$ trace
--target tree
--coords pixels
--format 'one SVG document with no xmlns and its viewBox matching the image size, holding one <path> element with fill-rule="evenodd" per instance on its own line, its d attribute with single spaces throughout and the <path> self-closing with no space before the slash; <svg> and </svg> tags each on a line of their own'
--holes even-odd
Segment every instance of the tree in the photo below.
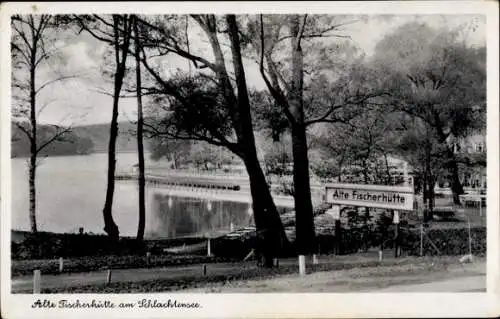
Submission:
<svg viewBox="0 0 500 319">
<path fill-rule="evenodd" d="M 139 171 L 138 177 L 139 195 L 139 216 L 138 229 L 136 238 L 141 241 L 143 240 L 145 228 L 146 209 L 145 206 L 145 176 L 144 157 L 143 134 L 143 126 L 144 122 L 143 115 L 141 73 L 141 45 L 137 19 L 133 18 L 133 28 L 135 47 L 134 56 L 135 54 L 136 72 L 136 84 L 137 106 L 137 136 Z"/>
<path fill-rule="evenodd" d="M 18 129 L 25 134 L 29 141 L 30 148 L 29 167 L 29 198 L 30 208 L 29 215 L 31 232 L 36 234 L 38 230 L 36 218 L 36 184 L 37 158 L 44 149 L 53 143 L 64 139 L 66 133 L 70 132 L 70 127 L 64 127 L 57 125 L 49 125 L 54 129 L 41 139 L 39 135 L 39 129 L 38 118 L 41 112 L 47 107 L 50 102 L 44 104 L 39 101 L 40 93 L 46 88 L 58 82 L 75 76 L 60 75 L 39 85 L 39 71 L 46 62 L 57 57 L 57 48 L 51 50 L 49 44 L 55 41 L 56 24 L 52 15 L 15 15 L 11 18 L 12 38 L 11 36 L 12 68 L 13 72 L 12 77 L 13 112 L 14 122 Z"/>
<path fill-rule="evenodd" d="M 216 168 L 220 165 L 219 147 L 214 146 L 205 142 L 197 141 L 192 144 L 189 160 L 190 163 L 195 165 L 196 169 L 208 170 Z"/>
<path fill-rule="evenodd" d="M 250 94 L 252 105 L 252 117 L 254 120 L 256 130 L 266 132 L 269 137 L 271 137 L 273 142 L 280 142 L 283 134 L 289 131 L 289 124 L 287 119 L 272 97 L 267 92 L 259 91 L 251 91 Z"/>
<path fill-rule="evenodd" d="M 155 160 L 159 160 L 162 158 L 166 158 L 167 160 L 172 162 L 172 168 L 179 169 L 183 165 L 187 163 L 190 153 L 192 145 L 190 141 L 170 139 L 171 138 L 157 137 L 152 137 L 148 139 L 148 150 L 149 150 L 151 159 Z M 148 129 L 146 127 L 146 132 Z"/>
<path fill-rule="evenodd" d="M 352 57 L 359 57 L 354 47 L 346 43 L 330 46 L 311 40 L 329 37 L 346 37 L 338 34 L 339 27 L 352 22 L 342 17 L 319 15 L 312 16 L 301 15 L 264 16 L 260 15 L 258 21 L 250 22 L 250 28 L 261 42 L 254 41 L 253 45 L 259 53 L 260 72 L 269 91 L 288 120 L 292 134 L 293 174 L 294 194 L 296 218 L 296 245 L 300 254 L 308 254 L 316 251 L 313 213 L 310 184 L 307 129 L 317 123 L 346 121 L 357 113 L 360 109 L 351 107 L 381 94 L 361 89 L 359 85 L 351 92 L 343 77 L 346 70 L 353 65 Z M 333 62 L 332 56 L 339 52 L 352 54 L 342 62 L 351 59 L 350 63 Z M 341 99 L 334 95 L 339 91 L 343 91 Z M 288 45 L 283 44 L 285 40 L 290 40 Z M 279 56 L 280 62 L 275 62 Z M 286 52 L 284 58 L 282 52 Z"/>
<path fill-rule="evenodd" d="M 460 204 L 459 195 L 463 193 L 463 188 L 460 182 L 457 159 L 449 142 L 451 137 L 462 137 L 483 121 L 477 120 L 485 114 L 486 88 L 486 51 L 484 47 L 473 48 L 460 38 L 460 29 L 455 30 L 445 29 L 434 29 L 423 23 L 410 23 L 402 26 L 392 33 L 387 35 L 375 47 L 375 61 L 386 75 L 385 79 L 388 90 L 392 92 L 392 102 L 398 110 L 420 119 L 429 125 L 437 143 L 444 147 L 445 151 L 443 157 L 452 189 L 454 202 Z"/>
<path fill-rule="evenodd" d="M 107 185 L 106 197 L 103 210 L 104 230 L 112 239 L 118 240 L 119 236 L 119 229 L 113 219 L 112 212 L 112 208 L 115 184 L 116 156 L 116 142 L 118 134 L 118 111 L 122 88 L 125 76 L 127 57 L 131 51 L 130 46 L 133 22 L 131 15 L 117 15 L 115 14 L 111 16 L 111 20 L 106 16 L 93 15 L 91 16 L 74 16 L 80 27 L 97 39 L 112 46 L 114 57 L 113 91 L 112 114 L 110 125 L 110 135 L 108 147 L 108 162 Z"/>
<path fill-rule="evenodd" d="M 188 140 L 201 140 L 217 146 L 223 146 L 240 158 L 245 165 L 249 176 L 255 222 L 257 228 L 266 244 L 262 245 L 266 266 L 272 267 L 273 259 L 287 243 L 285 232 L 258 159 L 252 122 L 250 102 L 241 52 L 240 31 L 234 15 L 219 17 L 212 15 L 192 15 L 191 18 L 199 25 L 209 42 L 215 61 L 211 62 L 205 58 L 191 53 L 185 39 L 179 38 L 182 33 L 177 30 L 186 22 L 185 17 L 158 17 L 150 22 L 143 19 L 144 26 L 149 27 L 151 31 L 146 42 L 153 43 L 152 47 L 159 56 L 173 53 L 189 60 L 197 67 L 211 72 L 200 72 L 195 76 L 177 76 L 166 80 L 161 72 L 150 64 L 151 60 L 145 57 L 143 61 L 144 66 L 154 78 L 159 86 L 155 91 L 170 100 L 166 112 L 165 121 L 155 128 L 155 135 Z M 229 73 L 219 37 L 225 36 L 231 52 L 231 65 L 234 72 L 234 79 Z"/>
<path fill-rule="evenodd" d="M 432 213 L 434 206 L 434 201 L 435 195 L 434 190 L 436 182 L 443 174 L 444 165 L 443 158 L 446 152 L 446 147 L 439 143 L 430 125 L 418 118 L 410 118 L 404 113 L 399 122 L 403 129 L 399 130 L 400 134 L 394 143 L 395 152 L 405 159 L 413 168 L 415 192 L 423 194 L 424 204 L 430 214 L 424 218 L 432 218 Z"/>
</svg>

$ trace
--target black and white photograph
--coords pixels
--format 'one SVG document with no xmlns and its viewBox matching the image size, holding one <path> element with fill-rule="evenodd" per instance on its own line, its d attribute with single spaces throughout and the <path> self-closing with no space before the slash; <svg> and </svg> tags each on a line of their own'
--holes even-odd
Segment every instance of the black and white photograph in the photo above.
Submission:
<svg viewBox="0 0 500 319">
<path fill-rule="evenodd" d="M 60 3 L 6 3 L 1 9 L 1 212 L 2 318 L 106 316 L 110 318 L 225 317 L 280 318 L 420 316 L 496 316 L 500 314 L 499 290 L 498 133 L 498 3 L 478 1 L 436 2 L 268 2 Z"/>
</svg>

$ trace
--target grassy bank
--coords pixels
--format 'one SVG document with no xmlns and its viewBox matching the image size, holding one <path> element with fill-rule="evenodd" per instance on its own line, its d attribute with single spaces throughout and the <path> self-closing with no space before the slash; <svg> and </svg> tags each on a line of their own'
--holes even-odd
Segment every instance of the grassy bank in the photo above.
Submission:
<svg viewBox="0 0 500 319">
<path fill-rule="evenodd" d="M 85 257 L 77 258 L 64 259 L 62 273 L 71 273 L 97 271 L 108 269 L 121 269 L 148 268 L 189 265 L 193 264 L 223 262 L 232 260 L 228 258 L 201 256 L 185 256 L 163 255 L 151 255 L 150 257 L 133 255 L 123 256 L 110 255 L 110 256 Z M 39 260 L 13 260 L 11 264 L 11 275 L 14 277 L 26 275 L 32 275 L 35 269 L 39 270 L 44 274 L 60 274 L 59 267 L 59 259 L 41 259 Z"/>
</svg>

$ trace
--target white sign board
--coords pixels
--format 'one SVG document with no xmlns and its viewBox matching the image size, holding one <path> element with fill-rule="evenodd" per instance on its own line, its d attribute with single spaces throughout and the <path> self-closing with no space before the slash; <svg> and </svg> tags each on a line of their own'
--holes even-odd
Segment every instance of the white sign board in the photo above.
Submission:
<svg viewBox="0 0 500 319">
<path fill-rule="evenodd" d="M 413 202 L 414 200 L 413 187 L 403 186 L 366 185 L 360 184 L 328 184 L 326 187 L 326 201 L 331 204 L 381 208 L 403 210 L 405 211 L 413 210 Z"/>
<path fill-rule="evenodd" d="M 339 220 L 340 218 L 340 206 L 336 205 L 335 205 L 330 209 L 325 212 L 332 216 L 335 220 Z"/>
</svg>

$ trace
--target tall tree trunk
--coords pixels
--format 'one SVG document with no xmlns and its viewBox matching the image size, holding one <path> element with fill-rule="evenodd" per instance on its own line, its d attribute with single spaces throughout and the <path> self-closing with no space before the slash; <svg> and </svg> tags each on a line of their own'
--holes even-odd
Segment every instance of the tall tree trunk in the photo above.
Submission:
<svg viewBox="0 0 500 319">
<path fill-rule="evenodd" d="M 386 174 L 386 183 L 387 185 L 391 185 L 392 184 L 390 170 L 388 160 L 387 154 L 385 152 L 384 155 L 385 164 Z"/>
<path fill-rule="evenodd" d="M 254 213 L 254 217 L 256 229 L 261 235 L 262 240 L 259 245 L 259 249 L 263 255 L 266 267 L 273 267 L 273 257 L 279 256 L 281 252 L 286 252 L 289 248 L 289 243 L 280 217 L 277 209 L 275 205 L 263 172 L 256 157 L 249 154 L 243 158 L 249 177 L 252 200 L 252 206 Z"/>
<path fill-rule="evenodd" d="M 36 234 L 38 230 L 37 228 L 36 213 L 36 157 L 31 153 L 29 163 L 29 211 L 30 227 L 32 234 Z"/>
<path fill-rule="evenodd" d="M 427 170 L 427 166 L 424 166 L 423 175 L 421 179 L 422 187 L 423 202 L 424 208 L 423 206 L 424 215 L 423 217 L 424 221 L 427 221 L 428 217 L 428 213 L 427 213 L 429 208 L 428 205 L 428 181 L 427 174 L 428 174 Z"/>
<path fill-rule="evenodd" d="M 363 244 L 363 248 L 365 252 L 368 250 L 368 242 L 369 230 L 369 226 L 368 224 L 370 215 L 369 214 L 369 209 L 370 208 L 366 207 L 364 209 L 365 213 L 364 218 L 364 233 Z M 368 166 L 367 161 L 365 158 L 362 163 L 363 167 L 364 183 L 367 185 L 369 181 L 368 176 Z"/>
<path fill-rule="evenodd" d="M 137 125 L 137 142 L 138 150 L 139 172 L 138 178 L 139 194 L 139 217 L 137 234 L 136 239 L 142 241 L 144 237 L 146 212 L 145 205 L 145 172 L 144 157 L 143 134 L 143 111 L 141 85 L 142 87 L 141 78 L 140 55 L 140 48 L 138 31 L 137 20 L 134 19 L 135 50 L 136 70 L 137 114 L 138 118 Z"/>
<path fill-rule="evenodd" d="M 342 172 L 343 166 L 345 159 L 344 160 L 344 155 L 342 155 L 340 160 L 338 164 L 339 169 L 338 178 L 338 182 L 341 183 L 342 181 Z"/>
<path fill-rule="evenodd" d="M 431 154 L 431 150 L 432 146 L 430 142 L 429 140 L 426 146 L 425 167 L 425 184 L 427 187 L 426 193 L 427 207 L 427 220 L 432 220 L 433 218 L 432 194 L 434 191 L 434 186 L 432 182 L 432 171 Z"/>
<path fill-rule="evenodd" d="M 296 249 L 299 254 L 308 254 L 315 253 L 317 248 L 315 244 L 315 233 L 312 202 L 311 195 L 307 143 L 305 129 L 301 124 L 298 128 L 297 124 L 292 127 L 292 147 L 294 167 L 293 171 L 294 197 L 296 220 Z"/>
<path fill-rule="evenodd" d="M 449 166 L 450 174 L 450 181 L 454 204 L 459 205 L 461 204 L 460 198 L 459 196 L 465 193 L 464 192 L 463 186 L 460 181 L 459 174 L 458 166 L 456 158 L 452 151 L 448 149 L 447 152 Z"/>
<path fill-rule="evenodd" d="M 431 173 L 429 175 L 429 181 L 430 179 L 429 185 L 430 183 L 429 196 L 429 206 L 431 214 L 431 219 L 433 215 L 433 210 L 435 206 L 435 188 L 436 180 L 435 176 Z"/>
<path fill-rule="evenodd" d="M 103 209 L 104 225 L 105 223 L 104 230 L 112 239 L 118 239 L 119 235 L 119 230 L 113 219 L 112 212 L 112 207 L 114 194 L 115 182 L 116 156 L 116 142 L 118 131 L 117 116 L 118 118 L 118 100 L 115 96 L 113 103 L 112 118 L 110 126 L 110 134 L 108 148 L 108 162 L 107 185 L 105 204 Z"/>
<path fill-rule="evenodd" d="M 114 79 L 114 91 L 113 98 L 112 117 L 110 127 L 110 135 L 108 149 L 108 162 L 107 185 L 105 204 L 103 210 L 104 225 L 104 230 L 113 240 L 118 240 L 119 236 L 119 230 L 112 217 L 112 209 L 114 193 L 115 183 L 116 157 L 116 142 L 118 134 L 118 112 L 119 100 L 125 72 L 125 63 L 128 52 L 128 40 L 129 34 L 124 34 L 123 44 L 120 44 L 120 23 L 118 15 L 113 15 L 114 29 L 114 45 L 116 69 Z M 123 29 L 127 30 L 127 18 L 125 16 Z M 122 58 L 120 58 L 120 53 L 122 53 Z"/>
<path fill-rule="evenodd" d="M 36 170 L 37 162 L 36 164 L 37 156 L 37 129 L 36 106 L 36 76 L 35 72 L 36 68 L 36 43 L 33 47 L 31 54 L 30 77 L 30 122 L 31 126 L 30 149 L 29 172 L 29 206 L 30 204 L 29 212 L 31 232 L 37 235 L 36 206 Z"/>
<path fill-rule="evenodd" d="M 298 254 L 309 254 L 317 252 L 315 233 L 312 201 L 311 196 L 309 169 L 307 137 L 306 136 L 306 127 L 304 123 L 303 90 L 303 80 L 304 76 L 303 61 L 303 54 L 300 42 L 300 19 L 299 15 L 294 15 L 291 19 L 292 70 L 292 84 L 290 94 L 290 112 L 293 117 L 292 124 L 292 149 L 294 166 L 293 173 L 296 222 L 296 245 Z"/>
<path fill-rule="evenodd" d="M 275 205 L 268 185 L 258 159 L 252 123 L 250 105 L 244 70 L 240 48 L 240 43 L 238 29 L 235 15 L 227 15 L 226 19 L 228 26 L 237 89 L 238 95 L 236 101 L 237 107 L 235 110 L 234 119 L 237 123 L 235 129 L 241 149 L 240 154 L 245 164 L 249 176 L 255 221 L 256 227 L 263 237 L 261 250 L 265 260 L 265 266 L 269 267 L 273 267 L 273 257 L 277 256 L 281 250 L 287 246 L 288 241 L 279 214 Z M 216 39 L 212 39 L 214 50 L 219 61 L 223 61 L 219 47 L 216 43 Z M 232 92 L 226 91 L 226 98 L 230 100 L 234 99 Z M 224 77 L 228 86 L 230 84 L 226 73 Z"/>
</svg>

